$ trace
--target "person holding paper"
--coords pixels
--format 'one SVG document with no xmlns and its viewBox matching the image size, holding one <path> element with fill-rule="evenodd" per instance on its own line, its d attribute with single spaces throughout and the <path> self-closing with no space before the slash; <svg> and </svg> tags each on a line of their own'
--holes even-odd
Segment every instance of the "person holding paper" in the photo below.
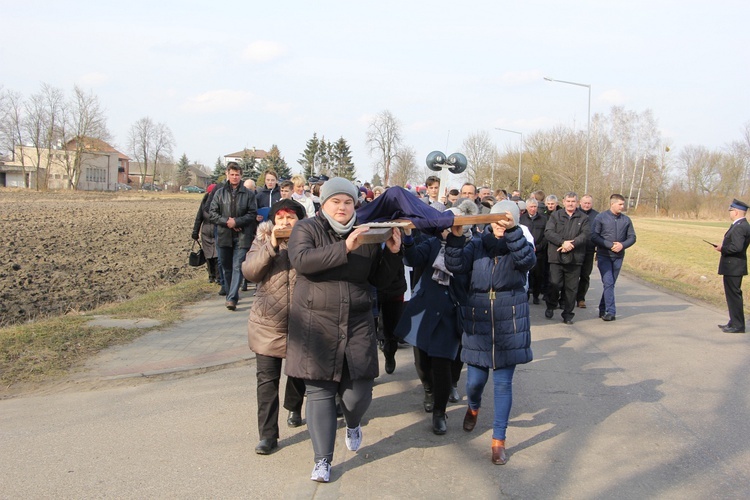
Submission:
<svg viewBox="0 0 750 500">
<path fill-rule="evenodd" d="M 750 225 L 747 221 L 746 217 L 748 205 L 741 201 L 734 199 L 729 208 L 729 214 L 732 220 L 732 224 L 724 236 L 722 243 L 716 246 L 716 250 L 721 254 L 719 263 L 718 274 L 723 276 L 724 291 L 729 312 L 729 322 L 724 325 L 717 325 L 726 333 L 746 333 L 743 298 L 741 288 L 743 276 L 748 274 L 747 267 L 747 249 L 750 242 Z"/>
</svg>

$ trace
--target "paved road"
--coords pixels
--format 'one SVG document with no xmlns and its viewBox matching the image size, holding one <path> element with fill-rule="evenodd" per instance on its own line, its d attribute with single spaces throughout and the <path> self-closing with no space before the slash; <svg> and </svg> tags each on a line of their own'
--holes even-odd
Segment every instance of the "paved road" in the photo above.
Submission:
<svg viewBox="0 0 750 500">
<path fill-rule="evenodd" d="M 57 392 L 0 401 L 0 498 L 561 498 L 747 498 L 750 494 L 750 336 L 722 334 L 715 325 L 726 320 L 723 312 L 691 303 L 622 277 L 618 285 L 618 320 L 608 324 L 598 319 L 595 307 L 578 311 L 572 327 L 544 318 L 542 306 L 532 306 L 534 361 L 517 369 L 512 420 L 508 433 L 510 462 L 502 467 L 490 463 L 491 390 L 485 392 L 485 405 L 473 434 L 460 429 L 465 403 L 449 405 L 449 433 L 439 437 L 431 433 L 429 416 L 421 410 L 421 393 L 408 348 L 398 350 L 396 373 L 379 377 L 364 429 L 364 444 L 357 453 L 347 451 L 339 430 L 331 484 L 311 482 L 312 452 L 307 429 L 281 427 L 280 450 L 268 457 L 252 453 L 257 440 L 254 397 L 254 362 L 244 346 L 248 300 L 232 315 L 216 299 L 193 307 L 190 321 L 104 353 Z M 594 279 L 589 302 L 600 294 L 600 284 Z M 201 367 L 221 366 L 222 360 L 227 368 L 202 372 Z"/>
</svg>

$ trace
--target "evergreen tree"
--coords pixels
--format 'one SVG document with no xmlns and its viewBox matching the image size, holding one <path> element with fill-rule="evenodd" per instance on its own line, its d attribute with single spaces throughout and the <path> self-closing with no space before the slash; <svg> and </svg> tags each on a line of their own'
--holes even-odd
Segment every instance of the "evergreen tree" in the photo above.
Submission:
<svg viewBox="0 0 750 500">
<path fill-rule="evenodd" d="M 187 156 L 184 152 L 177 165 L 176 177 L 176 181 L 179 186 L 184 186 L 190 183 L 191 177 L 190 179 L 189 165 L 190 167 L 189 161 Z"/>
<path fill-rule="evenodd" d="M 258 163 L 254 155 L 245 149 L 243 153 L 242 159 L 240 165 L 242 172 L 242 178 L 245 179 L 251 178 L 252 179 L 256 179 L 259 174 L 258 169 Z"/>
<path fill-rule="evenodd" d="M 372 186 L 382 186 L 383 184 L 382 180 L 379 174 L 377 173 L 375 173 L 372 178 L 371 182 Z"/>
<path fill-rule="evenodd" d="M 324 137 L 321 137 L 318 150 L 317 171 L 318 175 L 326 175 L 330 177 L 334 176 L 333 172 L 333 162 L 332 157 L 333 151 L 333 147 L 331 143 L 326 141 Z"/>
<path fill-rule="evenodd" d="M 332 168 L 331 172 L 333 175 L 343 177 L 353 181 L 356 176 L 356 170 L 352 160 L 351 151 L 347 141 L 342 137 L 331 146 Z"/>
<path fill-rule="evenodd" d="M 316 165 L 320 144 L 320 143 L 315 132 L 312 138 L 307 141 L 305 149 L 301 155 L 301 157 L 298 161 L 298 163 L 303 169 L 303 175 L 306 179 L 316 174 Z"/>
<path fill-rule="evenodd" d="M 218 183 L 222 182 L 225 178 L 225 168 L 222 162 L 222 158 L 218 156 L 211 178 L 211 183 Z"/>
<path fill-rule="evenodd" d="M 278 179 L 289 179 L 292 175 L 291 170 L 288 166 L 285 160 L 281 155 L 278 146 L 274 144 L 270 149 L 267 156 L 260 162 L 260 173 L 264 172 L 269 169 L 273 169 L 278 175 Z"/>
</svg>

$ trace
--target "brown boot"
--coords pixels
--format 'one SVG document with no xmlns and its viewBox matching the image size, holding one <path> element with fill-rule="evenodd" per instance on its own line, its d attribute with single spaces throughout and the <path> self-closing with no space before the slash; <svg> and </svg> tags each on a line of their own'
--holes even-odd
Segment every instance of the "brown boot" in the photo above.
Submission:
<svg viewBox="0 0 750 500">
<path fill-rule="evenodd" d="M 491 448 L 492 452 L 492 463 L 499 465 L 504 465 L 508 459 L 506 454 L 505 445 L 505 440 L 501 440 L 493 439 Z"/>
<path fill-rule="evenodd" d="M 463 429 L 467 432 L 471 432 L 474 428 L 477 422 L 478 410 L 472 410 L 471 408 L 467 408 L 467 411 L 464 418 L 463 425 Z"/>
</svg>

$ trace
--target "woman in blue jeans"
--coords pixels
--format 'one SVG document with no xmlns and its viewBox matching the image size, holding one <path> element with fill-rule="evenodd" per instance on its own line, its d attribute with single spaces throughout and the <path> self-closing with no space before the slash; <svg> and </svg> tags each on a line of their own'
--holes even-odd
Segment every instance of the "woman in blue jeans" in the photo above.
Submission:
<svg viewBox="0 0 750 500">
<path fill-rule="evenodd" d="M 512 383 L 515 366 L 532 360 L 528 298 L 525 289 L 527 273 L 536 263 L 534 245 L 527 240 L 518 225 L 519 209 L 515 203 L 506 200 L 494 205 L 490 213 L 506 214 L 506 220 L 490 223 L 492 232 L 487 231 L 464 246 L 461 226 L 454 226 L 447 240 L 445 261 L 447 269 L 454 274 L 470 273 L 469 297 L 466 305 L 461 307 L 463 326 L 461 359 L 467 364 L 467 391 L 468 406 L 463 425 L 464 431 L 471 432 L 476 424 L 484 388 L 491 371 L 494 389 L 494 419 L 491 449 L 493 463 L 501 465 L 507 462 L 505 439 L 512 401 Z"/>
</svg>

